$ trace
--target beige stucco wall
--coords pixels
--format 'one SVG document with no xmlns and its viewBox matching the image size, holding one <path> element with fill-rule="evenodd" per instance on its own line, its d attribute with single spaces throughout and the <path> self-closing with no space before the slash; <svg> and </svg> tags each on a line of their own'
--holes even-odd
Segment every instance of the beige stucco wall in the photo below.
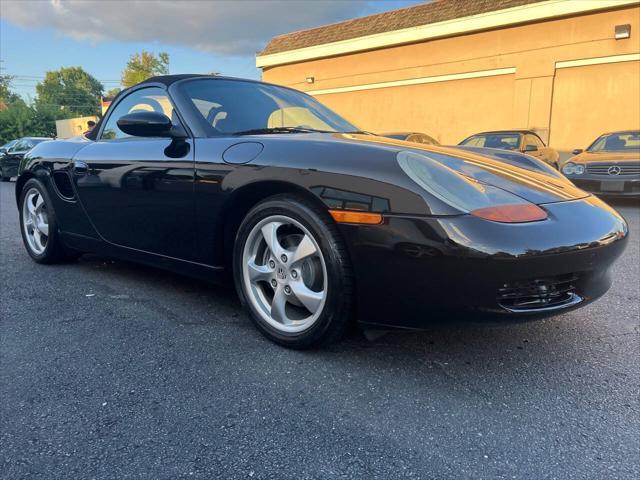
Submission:
<svg viewBox="0 0 640 480">
<path fill-rule="evenodd" d="M 423 131 L 430 134 L 441 142 L 451 143 L 453 139 L 461 139 L 468 135 L 470 124 L 477 130 L 483 130 L 495 128 L 511 128 L 514 81 L 514 75 L 503 75 L 495 77 L 470 79 L 399 87 L 368 90 L 352 93 L 327 94 L 318 97 L 322 102 L 352 121 L 360 128 L 367 131 L 382 132 L 407 131 Z"/>
<path fill-rule="evenodd" d="M 640 127 L 640 61 L 623 63 L 585 66 L 558 70 L 555 76 L 551 128 L 552 134 L 551 143 L 574 148 L 585 148 L 604 130 L 613 131 Z"/>
<path fill-rule="evenodd" d="M 638 99 L 638 61 L 585 67 L 555 69 L 556 62 L 640 53 L 640 7 L 628 8 L 449 38 L 267 68 L 263 72 L 263 80 L 310 91 L 427 77 L 515 67 L 515 74 L 348 92 L 316 95 L 319 99 L 364 129 L 376 131 L 408 130 L 425 131 L 445 143 L 454 143 L 479 130 L 509 128 L 533 128 L 560 150 L 569 150 L 601 132 L 618 128 L 640 128 L 640 112 L 637 101 L 621 101 L 620 98 Z M 582 128 L 576 125 L 576 104 L 583 109 L 590 107 L 582 100 L 600 96 L 598 112 L 580 117 Z M 614 25 L 631 23 L 631 39 L 615 41 Z M 314 84 L 305 83 L 306 77 L 314 77 Z M 611 102 L 616 108 L 599 108 Z"/>
</svg>

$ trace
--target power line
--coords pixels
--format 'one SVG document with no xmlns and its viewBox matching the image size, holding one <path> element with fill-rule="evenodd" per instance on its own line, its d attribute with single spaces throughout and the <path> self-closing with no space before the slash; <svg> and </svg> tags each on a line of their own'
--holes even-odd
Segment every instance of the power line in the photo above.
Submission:
<svg viewBox="0 0 640 480">
<path fill-rule="evenodd" d="M 56 106 L 59 107 L 74 107 L 91 106 L 93 107 L 98 106 L 102 103 L 97 98 L 96 102 L 85 102 L 67 103 L 45 102 L 36 100 L 32 100 L 30 104 L 33 105 Z M 10 100 L 9 104 L 16 103 Z"/>
<path fill-rule="evenodd" d="M 31 75 L 11 74 L 7 74 L 10 76 L 17 78 L 28 80 L 42 80 L 47 77 L 44 75 Z M 121 79 L 100 79 L 96 78 L 96 80 L 97 80 L 104 83 L 111 83 L 116 82 L 120 83 Z"/>
</svg>

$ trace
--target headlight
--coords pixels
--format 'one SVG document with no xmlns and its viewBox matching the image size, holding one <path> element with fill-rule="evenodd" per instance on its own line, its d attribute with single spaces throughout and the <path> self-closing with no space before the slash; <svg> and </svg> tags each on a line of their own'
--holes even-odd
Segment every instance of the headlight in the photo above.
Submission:
<svg viewBox="0 0 640 480">
<path fill-rule="evenodd" d="M 585 169 L 584 165 L 578 164 L 577 163 L 574 167 L 574 174 L 579 175 L 583 174 L 585 170 Z"/>
<path fill-rule="evenodd" d="M 445 203 L 463 212 L 467 213 L 475 209 L 499 204 L 528 203 L 521 198 L 501 189 L 481 183 L 456 171 L 440 162 L 426 155 L 413 152 L 402 151 L 397 154 L 398 164 L 408 176 L 425 190 Z"/>
<path fill-rule="evenodd" d="M 575 173 L 575 170 L 576 164 L 572 162 L 569 162 L 562 167 L 562 172 L 567 175 L 571 175 Z"/>
</svg>

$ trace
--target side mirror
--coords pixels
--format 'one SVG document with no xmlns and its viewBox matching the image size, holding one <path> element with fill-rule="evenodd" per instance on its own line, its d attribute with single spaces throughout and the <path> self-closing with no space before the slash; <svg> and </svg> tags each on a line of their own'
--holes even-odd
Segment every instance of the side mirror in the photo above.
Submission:
<svg viewBox="0 0 640 480">
<path fill-rule="evenodd" d="M 121 117 L 117 120 L 117 124 L 120 130 L 129 135 L 140 137 L 172 137 L 172 129 L 173 125 L 171 119 L 162 113 L 151 111 L 138 111 L 127 114 Z"/>
<path fill-rule="evenodd" d="M 583 149 L 581 149 L 577 148 L 579 149 L 575 149 L 571 152 L 572 154 L 573 155 L 578 155 L 583 152 Z"/>
<path fill-rule="evenodd" d="M 538 147 L 536 145 L 530 144 L 531 145 L 526 145 L 524 150 L 525 152 L 529 152 L 538 151 Z"/>
</svg>

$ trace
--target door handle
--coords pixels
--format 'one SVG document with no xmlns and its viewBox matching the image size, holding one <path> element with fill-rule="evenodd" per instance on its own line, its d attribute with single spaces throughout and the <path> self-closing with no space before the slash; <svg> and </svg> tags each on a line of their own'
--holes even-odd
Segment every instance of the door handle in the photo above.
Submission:
<svg viewBox="0 0 640 480">
<path fill-rule="evenodd" d="M 73 172 L 78 175 L 83 175 L 87 174 L 89 169 L 88 165 L 84 162 L 80 161 L 74 161 L 73 164 Z"/>
</svg>

